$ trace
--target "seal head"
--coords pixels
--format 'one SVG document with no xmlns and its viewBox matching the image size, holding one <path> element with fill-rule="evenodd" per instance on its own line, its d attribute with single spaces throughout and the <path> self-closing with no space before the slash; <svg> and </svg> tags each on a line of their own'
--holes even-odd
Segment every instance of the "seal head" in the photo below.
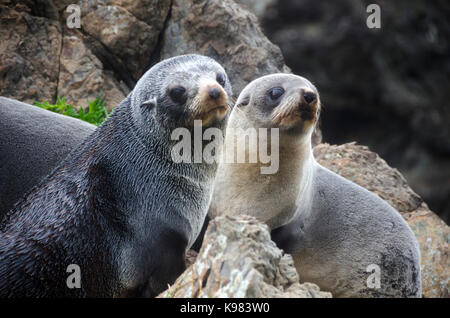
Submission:
<svg viewBox="0 0 450 318">
<path fill-rule="evenodd" d="M 253 81 L 246 86 L 239 96 L 229 118 L 225 143 L 225 157 L 232 158 L 236 152 L 239 158 L 239 151 L 243 151 L 247 157 L 260 158 L 254 163 L 229 163 L 225 160 L 220 163 L 215 181 L 213 198 L 209 210 L 209 216 L 214 217 L 221 214 L 234 215 L 247 214 L 252 216 L 274 228 L 287 224 L 295 216 L 298 199 L 304 191 L 308 191 L 311 182 L 312 166 L 311 137 L 320 114 L 320 99 L 317 89 L 310 81 L 297 75 L 280 73 L 264 76 Z M 280 162 L 273 165 L 273 173 L 261 174 L 261 167 L 267 167 L 267 163 L 261 161 L 261 150 L 264 147 L 271 150 L 271 161 Z M 251 130 L 257 134 L 257 142 L 241 143 L 244 147 L 240 147 L 236 140 L 243 139 L 243 135 Z M 266 130 L 267 134 L 261 134 L 260 130 Z"/>
<path fill-rule="evenodd" d="M 312 131 L 320 115 L 320 100 L 318 92 L 315 86 L 305 78 L 296 75 L 279 73 L 264 76 L 253 81 L 243 89 L 236 103 L 236 107 L 243 112 L 247 114 L 251 114 L 253 124 L 259 127 L 270 128 L 278 128 L 283 132 L 295 134 L 304 134 Z"/>
<path fill-rule="evenodd" d="M 143 129 L 142 133 L 150 133 L 144 129 L 149 122 L 155 123 L 166 131 L 182 127 L 191 128 L 195 120 L 201 120 L 203 127 L 215 126 L 213 127 L 223 128 L 226 122 L 225 118 L 231 107 L 228 97 L 232 94 L 231 84 L 223 67 L 214 60 L 205 56 L 190 54 L 168 59 L 156 65 L 139 80 L 131 95 L 131 102 L 134 121 Z"/>
</svg>

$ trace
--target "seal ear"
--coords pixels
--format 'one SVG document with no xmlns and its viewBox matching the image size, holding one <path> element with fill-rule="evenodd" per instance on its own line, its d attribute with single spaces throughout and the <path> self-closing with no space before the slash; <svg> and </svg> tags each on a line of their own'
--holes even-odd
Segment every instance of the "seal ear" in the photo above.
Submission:
<svg viewBox="0 0 450 318">
<path fill-rule="evenodd" d="M 155 106 L 156 108 L 157 102 L 157 98 L 155 97 L 151 97 L 151 98 L 143 102 L 140 106 L 142 109 L 142 107 L 146 107 L 150 109 L 154 108 Z"/>
</svg>

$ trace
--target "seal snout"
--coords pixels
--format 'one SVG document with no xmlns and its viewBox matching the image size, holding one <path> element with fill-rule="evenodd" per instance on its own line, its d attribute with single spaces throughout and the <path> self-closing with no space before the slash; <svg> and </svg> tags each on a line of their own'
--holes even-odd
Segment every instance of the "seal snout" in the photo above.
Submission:
<svg viewBox="0 0 450 318">
<path fill-rule="evenodd" d="M 200 95 L 203 102 L 202 112 L 206 113 L 217 110 L 222 110 L 228 111 L 228 97 L 226 92 L 221 86 L 216 83 L 209 83 L 202 87 L 201 87 L 200 91 Z"/>
<path fill-rule="evenodd" d="M 300 111 L 315 111 L 315 107 L 317 100 L 317 94 L 311 90 L 305 88 L 301 88 L 300 90 L 299 103 L 299 107 Z"/>
<path fill-rule="evenodd" d="M 215 81 L 209 80 L 204 80 L 199 83 L 199 89 L 196 98 L 198 101 L 198 105 L 196 108 L 196 112 L 198 118 L 203 120 L 203 124 L 208 123 L 214 117 L 220 120 L 224 118 L 227 113 L 230 109 L 227 93 L 224 88 Z"/>
<path fill-rule="evenodd" d="M 220 89 L 217 87 L 212 87 L 211 89 L 210 87 L 208 94 L 209 92 L 209 97 L 214 100 L 216 100 L 220 97 L 221 93 Z"/>
<path fill-rule="evenodd" d="M 304 120 L 314 120 L 316 111 L 317 109 L 317 94 L 309 89 L 301 88 L 300 91 L 300 95 L 298 107 L 300 113 L 300 117 Z"/>
<path fill-rule="evenodd" d="M 318 95 L 312 90 L 303 86 L 288 90 L 289 95 L 285 99 L 274 111 L 272 119 L 277 125 L 285 127 L 292 127 L 297 125 L 306 121 L 314 122 L 318 104 Z"/>
<path fill-rule="evenodd" d="M 310 91 L 308 91 L 302 90 L 302 100 L 303 100 L 308 104 L 312 104 L 316 99 L 316 94 L 314 92 Z"/>
</svg>

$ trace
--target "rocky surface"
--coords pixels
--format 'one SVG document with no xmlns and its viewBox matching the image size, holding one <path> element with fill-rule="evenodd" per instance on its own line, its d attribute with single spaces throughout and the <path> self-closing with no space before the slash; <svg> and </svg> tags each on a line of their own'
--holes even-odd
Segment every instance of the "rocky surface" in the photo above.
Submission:
<svg viewBox="0 0 450 318">
<path fill-rule="evenodd" d="M 110 70 L 105 70 L 102 63 L 85 44 L 82 40 L 83 36 L 80 32 L 73 31 L 63 36 L 63 43 L 60 58 L 59 74 L 57 90 L 59 96 L 64 96 L 71 103 L 76 103 L 77 107 L 88 105 L 88 101 L 94 99 L 100 92 L 102 95 L 109 110 L 114 106 L 119 104 L 125 97 L 128 93 L 128 89 L 123 87 L 116 79 Z"/>
<path fill-rule="evenodd" d="M 58 22 L 41 16 L 35 16 L 28 6 L 18 4 L 15 9 L 0 5 L 0 95 L 17 99 L 26 102 L 43 99 L 56 100 L 59 66 L 59 53 L 61 49 L 61 27 Z"/>
<path fill-rule="evenodd" d="M 412 188 L 419 193 L 432 208 L 450 224 L 450 116 L 450 61 L 448 54 L 450 47 L 450 2 L 445 0 L 429 2 L 419 0 L 399 1 L 346 0 L 340 1 L 290 0 L 274 0 L 262 16 L 263 30 L 270 40 L 280 46 L 288 66 L 296 73 L 307 77 L 318 87 L 324 107 L 322 122 L 324 141 L 334 144 L 356 141 L 369 146 L 404 174 Z M 369 3 L 379 3 L 381 10 L 381 29 L 369 29 L 366 25 L 367 14 L 366 9 Z M 260 0 L 245 0 L 256 4 Z"/>
<path fill-rule="evenodd" d="M 405 179 L 397 170 L 392 168 L 375 153 L 370 151 L 367 146 L 361 146 L 354 143 L 339 145 L 320 144 L 314 148 L 314 154 L 317 161 L 323 166 L 373 192 L 386 201 L 400 213 L 411 227 L 419 243 L 421 252 L 422 278 L 422 288 L 424 297 L 450 297 L 450 227 L 445 224 L 408 185 Z"/>
<path fill-rule="evenodd" d="M 150 66 L 150 57 L 156 45 L 165 20 L 169 11 L 170 2 L 165 0 L 156 0 L 152 1 L 146 0 L 137 1 L 111 0 L 93 0 L 89 1 L 80 1 L 82 15 L 81 19 L 82 23 L 81 29 L 95 41 L 98 41 L 111 55 L 113 59 L 112 63 L 121 65 L 132 80 L 137 81 Z M 145 8 L 140 11 L 139 8 Z"/>
<path fill-rule="evenodd" d="M 228 298 L 245 297 L 254 298 L 271 297 L 326 298 L 331 297 L 330 293 L 320 291 L 317 285 L 306 283 L 301 285 L 291 256 L 283 253 L 270 238 L 270 234 L 267 226 L 248 216 L 232 217 L 225 216 L 217 218 L 210 223 L 201 249 L 195 261 L 176 281 L 168 290 L 162 293 L 159 297 L 224 297 Z"/>
<path fill-rule="evenodd" d="M 267 13 L 270 8 L 276 4 L 276 0 L 234 0 L 236 1 L 234 2 L 239 4 L 247 10 L 255 14 L 259 20 L 265 18 L 265 17 Z"/>
</svg>

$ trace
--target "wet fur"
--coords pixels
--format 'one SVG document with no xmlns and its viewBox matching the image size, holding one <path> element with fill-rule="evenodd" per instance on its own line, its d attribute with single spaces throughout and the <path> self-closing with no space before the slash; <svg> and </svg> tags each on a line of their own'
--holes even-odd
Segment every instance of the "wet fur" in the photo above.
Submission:
<svg viewBox="0 0 450 318">
<path fill-rule="evenodd" d="M 127 98 L 118 106 L 108 120 L 96 130 L 47 177 L 20 201 L 6 216 L 1 225 L 0 240 L 0 297 L 95 297 L 154 296 L 165 289 L 184 269 L 185 250 L 193 243 L 200 229 L 207 211 L 216 164 L 175 164 L 170 157 L 170 135 L 172 128 L 182 126 L 189 113 L 164 102 L 164 85 L 175 69 L 187 72 L 186 76 L 192 78 L 207 71 L 223 69 L 211 59 L 195 55 L 190 55 L 167 60 L 158 64 L 147 72 Z M 68 264 L 78 264 L 81 269 L 81 289 L 69 289 L 66 285 Z M 159 95 L 156 113 L 142 103 Z M 217 125 L 223 128 L 224 122 Z"/>
</svg>

